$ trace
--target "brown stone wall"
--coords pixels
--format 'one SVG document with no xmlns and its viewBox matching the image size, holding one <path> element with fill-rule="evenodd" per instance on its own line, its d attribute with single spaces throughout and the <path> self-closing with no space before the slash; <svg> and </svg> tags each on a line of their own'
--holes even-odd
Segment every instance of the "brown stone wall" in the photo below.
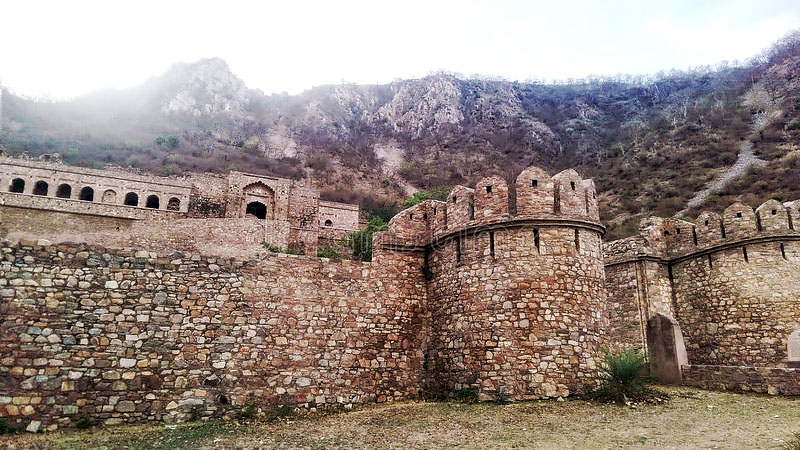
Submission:
<svg viewBox="0 0 800 450">
<path fill-rule="evenodd" d="M 642 306 L 641 323 L 659 313 L 675 318 L 682 328 L 690 364 L 731 366 L 784 367 L 792 365 L 788 357 L 789 336 L 800 328 L 800 237 L 791 219 L 797 203 L 782 204 L 769 200 L 755 211 L 742 204 L 733 204 L 720 215 L 709 212 L 700 213 L 695 225 L 681 220 L 654 218 L 642 222 L 641 236 L 605 244 L 605 257 L 612 317 L 631 317 L 638 301 Z M 614 335 L 631 338 L 632 321 L 628 319 L 611 327 Z"/>
<path fill-rule="evenodd" d="M 136 220 L 126 218 L 87 214 L 80 214 L 16 207 L 0 206 L 0 236 L 12 239 L 26 238 L 31 239 L 52 239 L 56 236 L 65 236 L 65 240 L 76 242 L 83 241 L 88 230 L 95 230 L 99 229 L 129 231 Z"/>
<path fill-rule="evenodd" d="M 610 325 L 607 335 L 609 348 L 613 350 L 633 348 L 644 352 L 646 348 L 646 337 L 644 333 L 644 323 L 647 317 L 646 304 L 643 300 L 639 282 L 643 265 L 637 261 L 617 264 L 605 268 L 606 285 L 608 294 L 607 303 Z"/>
<path fill-rule="evenodd" d="M 502 391 L 516 398 L 536 398 L 561 396 L 584 391 L 594 384 L 597 371 L 596 355 L 605 344 L 602 333 L 607 324 L 603 267 L 600 252 L 600 235 L 595 231 L 580 229 L 580 250 L 576 250 L 575 229 L 564 227 L 539 227 L 539 249 L 536 248 L 533 227 L 494 230 L 494 255 L 490 249 L 491 233 L 463 234 L 458 238 L 438 243 L 429 258 L 432 277 L 430 284 L 431 343 L 426 360 L 429 372 L 429 390 L 440 395 L 451 395 L 461 387 L 475 387 L 483 399 L 492 398 Z"/>
<path fill-rule="evenodd" d="M 683 329 L 690 363 L 695 364 L 787 367 L 788 336 L 800 327 L 800 278 L 797 274 L 800 266 L 800 241 L 770 242 L 735 247 L 711 254 L 713 269 L 706 258 L 695 258 L 674 265 L 676 316 Z M 781 243 L 784 247 L 785 260 L 780 249 Z M 745 261 L 743 248 L 748 253 Z"/>
<path fill-rule="evenodd" d="M 693 364 L 682 366 L 683 384 L 707 389 L 728 390 L 763 393 L 774 395 L 788 395 L 795 396 L 800 395 L 800 369 L 768 367 L 719 366 L 699 365 Z"/>
<path fill-rule="evenodd" d="M 192 183 L 192 189 L 188 213 L 189 217 L 196 218 L 214 218 L 227 217 L 227 210 L 229 186 L 227 177 L 221 175 L 205 174 L 192 174 L 189 179 Z"/>
<path fill-rule="evenodd" d="M 193 411 L 204 416 L 239 410 L 248 402 L 264 408 L 285 405 L 321 407 L 381 401 L 415 395 L 422 375 L 425 328 L 424 316 L 425 281 L 419 269 L 423 255 L 382 251 L 378 263 L 332 262 L 315 258 L 273 254 L 261 260 L 239 261 L 179 253 L 164 258 L 145 251 L 111 251 L 87 245 L 11 245 L 3 243 L 0 274 L 0 417 L 25 428 L 34 420 L 48 429 L 69 425 L 85 415 L 109 424 L 134 421 L 187 418 Z"/>
</svg>

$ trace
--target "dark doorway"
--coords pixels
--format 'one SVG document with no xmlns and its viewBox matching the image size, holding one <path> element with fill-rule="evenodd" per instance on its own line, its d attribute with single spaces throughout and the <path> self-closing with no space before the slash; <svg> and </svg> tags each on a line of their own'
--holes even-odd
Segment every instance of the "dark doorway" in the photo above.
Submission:
<svg viewBox="0 0 800 450">
<path fill-rule="evenodd" d="M 149 208 L 154 209 L 158 209 L 160 204 L 159 197 L 155 195 L 151 195 L 147 197 L 146 203 L 146 207 Z"/>
<path fill-rule="evenodd" d="M 13 193 L 23 193 L 25 185 L 25 181 L 21 178 L 17 178 L 12 181 L 9 191 Z"/>
<path fill-rule="evenodd" d="M 82 188 L 80 194 L 80 200 L 85 201 L 93 201 L 94 194 L 94 190 L 90 187 L 86 187 Z"/>
<path fill-rule="evenodd" d="M 47 182 L 43 181 L 39 181 L 35 184 L 33 192 L 34 195 L 45 196 L 47 195 L 49 186 Z"/>
<path fill-rule="evenodd" d="M 246 210 L 246 215 L 252 215 L 260 219 L 266 219 L 267 210 L 266 205 L 260 202 L 252 202 L 247 205 Z"/>
<path fill-rule="evenodd" d="M 138 196 L 136 193 L 130 192 L 131 193 L 127 193 L 124 200 L 124 204 L 128 206 L 138 206 Z"/>
<path fill-rule="evenodd" d="M 69 199 L 71 196 L 71 186 L 67 184 L 61 184 L 58 188 L 56 193 L 56 197 Z"/>
</svg>

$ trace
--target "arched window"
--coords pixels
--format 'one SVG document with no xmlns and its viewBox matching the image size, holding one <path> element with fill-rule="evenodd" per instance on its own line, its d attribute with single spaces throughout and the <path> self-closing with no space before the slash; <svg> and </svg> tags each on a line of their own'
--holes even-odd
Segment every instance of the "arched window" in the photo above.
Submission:
<svg viewBox="0 0 800 450">
<path fill-rule="evenodd" d="M 41 181 L 36 182 L 33 192 L 34 195 L 45 196 L 48 194 L 48 190 L 49 186 L 47 182 L 43 181 L 39 180 Z"/>
<path fill-rule="evenodd" d="M 326 219 L 328 220 L 325 220 L 324 225 L 328 227 L 332 226 L 333 224 L 331 220 L 330 219 Z"/>
<path fill-rule="evenodd" d="M 93 188 L 86 186 L 81 189 L 80 196 L 80 200 L 85 201 L 93 201 L 94 197 L 94 192 Z"/>
<path fill-rule="evenodd" d="M 177 197 L 173 197 L 168 200 L 168 202 L 167 209 L 173 211 L 179 211 L 180 207 L 180 201 Z"/>
<path fill-rule="evenodd" d="M 109 189 L 104 192 L 102 198 L 102 202 L 105 203 L 112 204 L 116 203 L 116 191 L 112 190 Z"/>
<path fill-rule="evenodd" d="M 791 362 L 800 362 L 800 328 L 789 335 L 788 342 L 788 360 Z"/>
<path fill-rule="evenodd" d="M 156 195 L 151 195 L 147 197 L 146 202 L 146 207 L 149 208 L 154 209 L 158 209 L 159 207 L 159 197 Z"/>
<path fill-rule="evenodd" d="M 61 198 L 67 198 L 67 199 L 71 197 L 71 186 L 67 184 L 63 184 L 59 185 L 56 193 L 56 197 Z"/>
<path fill-rule="evenodd" d="M 260 219 L 266 219 L 266 214 L 267 210 L 266 205 L 260 202 L 251 202 L 247 204 L 246 211 L 246 215 L 252 215 Z"/>
<path fill-rule="evenodd" d="M 12 181 L 12 182 L 10 186 L 9 191 L 13 193 L 23 193 L 25 185 L 25 181 L 21 178 L 17 178 Z"/>
<path fill-rule="evenodd" d="M 128 193 L 127 193 L 124 200 L 124 204 L 128 206 L 138 206 L 138 202 L 139 202 L 137 193 L 130 192 Z"/>
</svg>

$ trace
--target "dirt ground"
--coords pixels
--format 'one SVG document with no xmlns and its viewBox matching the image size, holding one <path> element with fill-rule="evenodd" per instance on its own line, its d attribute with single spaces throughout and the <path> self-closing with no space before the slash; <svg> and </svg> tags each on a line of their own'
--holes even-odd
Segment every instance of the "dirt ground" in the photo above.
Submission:
<svg viewBox="0 0 800 450">
<path fill-rule="evenodd" d="M 782 449 L 800 433 L 800 398 L 785 398 L 704 391 L 690 388 L 661 388 L 670 393 L 671 399 L 664 405 L 641 405 L 635 408 L 596 404 L 581 400 L 523 402 L 506 405 L 445 403 L 404 402 L 364 407 L 354 411 L 286 417 L 270 421 L 230 422 L 210 421 L 173 425 L 157 424 L 61 431 L 47 434 L 0 436 L 0 448 L 24 449 L 33 448 L 107 448 L 111 449 L 168 448 L 394 448 L 403 449 L 430 448 L 572 448 L 576 449 L 613 448 L 768 448 Z"/>
</svg>

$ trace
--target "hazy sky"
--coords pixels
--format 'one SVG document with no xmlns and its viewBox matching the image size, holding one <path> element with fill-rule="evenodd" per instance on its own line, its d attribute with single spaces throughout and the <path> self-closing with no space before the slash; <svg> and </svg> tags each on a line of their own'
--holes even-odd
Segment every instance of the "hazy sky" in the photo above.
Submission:
<svg viewBox="0 0 800 450">
<path fill-rule="evenodd" d="M 610 1 L 512 1 L 490 0 L 314 1 L 286 0 L 277 2 L 140 0 L 134 1 L 70 1 L 2 0 L 0 7 L 0 83 L 21 94 L 64 99 L 101 88 L 133 86 L 168 69 L 173 63 L 214 56 L 224 58 L 247 85 L 268 92 L 296 93 L 316 85 L 342 82 L 371 83 L 422 76 L 437 70 L 505 77 L 518 80 L 530 78 L 560 79 L 591 74 L 645 73 L 717 63 L 723 60 L 746 59 L 800 25 L 800 0 Z"/>
</svg>

